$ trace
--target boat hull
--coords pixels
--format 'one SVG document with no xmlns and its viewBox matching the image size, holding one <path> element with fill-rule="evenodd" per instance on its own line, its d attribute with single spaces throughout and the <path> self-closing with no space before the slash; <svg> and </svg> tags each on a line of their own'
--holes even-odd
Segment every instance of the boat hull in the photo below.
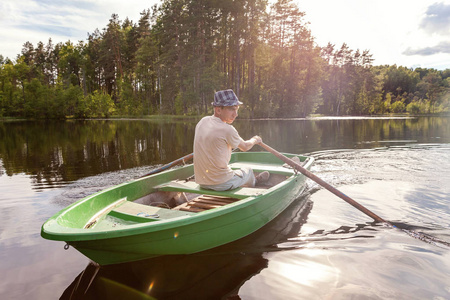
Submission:
<svg viewBox="0 0 450 300">
<path fill-rule="evenodd" d="M 102 265 L 134 261 L 161 255 L 180 254 L 188 254 L 203 251 L 237 240 L 248 235 L 262 227 L 276 217 L 300 195 L 304 187 L 306 177 L 300 174 L 289 174 L 286 170 L 286 179 L 276 185 L 254 195 L 246 196 L 234 203 L 197 213 L 190 213 L 156 221 L 136 222 L 129 221 L 129 226 L 121 224 L 117 230 L 113 227 L 109 229 L 102 228 L 100 224 L 91 228 L 79 228 L 69 221 L 71 209 L 77 208 L 77 203 L 52 218 L 43 225 L 42 236 L 49 239 L 65 241 L 92 260 Z M 166 171 L 166 174 L 156 174 L 140 180 L 141 185 L 134 182 L 122 185 L 81 200 L 78 206 L 87 206 L 89 202 L 93 203 L 97 199 L 107 198 L 108 194 L 114 194 L 115 198 L 127 197 L 127 202 L 146 193 L 157 191 L 162 182 L 176 178 L 185 178 L 192 173 L 192 166 L 186 166 L 178 169 Z M 258 164 L 261 169 L 279 168 L 282 163 L 275 161 L 265 153 L 239 153 L 233 157 L 236 163 L 253 165 Z M 314 160 L 301 157 L 306 162 L 305 167 L 309 168 Z M 229 196 L 231 192 L 222 192 L 224 196 Z M 79 224 L 87 222 L 88 216 Z M 63 226 L 68 224 L 74 227 Z M 214 192 L 217 196 L 221 193 Z M 111 207 L 111 203 L 105 207 Z"/>
</svg>

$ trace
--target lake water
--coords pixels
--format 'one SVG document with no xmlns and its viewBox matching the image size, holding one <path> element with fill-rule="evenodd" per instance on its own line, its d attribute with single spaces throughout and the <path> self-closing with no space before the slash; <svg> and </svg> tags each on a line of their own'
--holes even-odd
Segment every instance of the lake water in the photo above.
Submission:
<svg viewBox="0 0 450 300">
<path fill-rule="evenodd" d="M 412 237 L 403 231 L 373 223 L 371 219 L 310 180 L 306 192 L 276 219 L 252 235 L 230 244 L 194 255 L 168 256 L 132 263 L 98 268 L 74 249 L 64 250 L 64 243 L 45 240 L 40 237 L 40 227 L 45 220 L 66 206 L 85 196 L 113 185 L 139 177 L 154 168 L 192 152 L 195 121 L 162 122 L 143 120 L 95 120 L 89 121 L 39 122 L 24 121 L 0 122 L 0 229 L 0 299 L 302 299 L 450 299 L 450 247 L 440 243 L 429 243 Z M 421 117 L 417 118 L 332 118 L 273 120 L 237 120 L 234 125 L 245 139 L 257 134 L 269 145 L 281 152 L 309 154 L 316 158 L 312 172 L 385 219 L 399 226 L 433 236 L 444 242 L 450 243 L 450 117 Z M 257 145 L 253 151 L 264 151 Z"/>
</svg>

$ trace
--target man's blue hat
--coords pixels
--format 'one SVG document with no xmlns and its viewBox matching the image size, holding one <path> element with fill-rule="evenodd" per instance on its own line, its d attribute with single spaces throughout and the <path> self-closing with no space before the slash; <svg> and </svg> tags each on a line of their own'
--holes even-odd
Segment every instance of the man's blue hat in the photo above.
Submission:
<svg viewBox="0 0 450 300">
<path fill-rule="evenodd" d="M 214 106 L 229 106 L 242 105 L 243 103 L 239 101 L 237 97 L 232 89 L 226 89 L 228 90 L 224 90 L 216 92 L 214 96 L 214 102 L 211 104 Z"/>
</svg>

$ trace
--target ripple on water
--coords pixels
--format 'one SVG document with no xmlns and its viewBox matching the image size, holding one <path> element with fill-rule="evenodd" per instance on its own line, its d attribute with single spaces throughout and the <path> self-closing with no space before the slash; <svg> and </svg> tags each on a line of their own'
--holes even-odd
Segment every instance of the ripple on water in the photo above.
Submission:
<svg viewBox="0 0 450 300">
<path fill-rule="evenodd" d="M 293 250 L 289 253 L 283 251 L 272 258 L 272 260 L 291 261 L 293 256 L 301 262 L 306 259 L 306 253 L 314 253 L 314 261 L 326 266 L 321 269 L 339 270 L 337 278 L 332 285 L 323 288 L 323 293 L 312 298 L 349 299 L 450 299 L 448 272 L 450 268 L 450 248 L 437 245 L 431 241 L 424 242 L 408 232 L 372 224 L 370 218 L 314 183 L 310 183 L 311 200 L 313 204 L 313 208 L 297 237 L 292 238 L 278 245 L 280 248 Z M 339 188 L 344 193 L 385 219 L 409 229 L 436 237 L 446 242 L 450 241 L 450 193 L 448 188 L 450 160 L 449 148 L 435 145 L 412 146 L 369 150 L 352 150 L 320 152 L 312 172 Z M 295 299 L 295 293 L 291 293 L 283 299 Z M 298 274 L 307 274 L 308 270 L 297 269 Z M 308 299 L 302 294 L 299 299 Z M 275 271 L 271 277 L 278 276 Z M 273 262 L 269 259 L 269 268 Z M 314 285 L 320 288 L 320 283 Z M 302 287 L 302 292 L 308 291 Z"/>
</svg>

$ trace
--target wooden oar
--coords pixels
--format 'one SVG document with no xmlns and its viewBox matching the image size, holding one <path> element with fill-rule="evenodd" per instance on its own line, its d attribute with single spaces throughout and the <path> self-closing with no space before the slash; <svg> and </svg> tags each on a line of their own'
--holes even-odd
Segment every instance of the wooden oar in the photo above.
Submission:
<svg viewBox="0 0 450 300">
<path fill-rule="evenodd" d="M 387 223 L 386 221 L 371 211 L 354 200 L 343 193 L 309 171 L 300 165 L 277 151 L 269 146 L 261 142 L 259 145 L 276 156 L 280 159 L 294 168 L 304 175 L 313 180 L 334 194 L 353 206 L 359 210 L 375 220 L 375 221 L 380 222 Z"/>
<path fill-rule="evenodd" d="M 268 151 L 276 156 L 280 159 L 294 168 L 304 175 L 316 182 L 331 192 L 356 208 L 365 214 L 372 218 L 377 222 L 380 222 L 392 227 L 400 229 L 412 237 L 434 245 L 450 249 L 450 243 L 448 242 L 427 234 L 421 233 L 411 230 L 400 228 L 385 220 L 369 210 L 360 204 L 321 179 L 300 165 L 277 151 L 269 146 L 262 142 L 258 144 Z"/>
<path fill-rule="evenodd" d="M 187 161 L 191 160 L 193 157 L 193 153 L 192 153 L 190 154 L 189 154 L 176 160 L 169 163 L 160 167 L 160 168 L 155 169 L 148 173 L 142 176 L 141 177 L 141 178 L 144 177 L 161 172 L 179 164 L 184 163 Z"/>
</svg>

